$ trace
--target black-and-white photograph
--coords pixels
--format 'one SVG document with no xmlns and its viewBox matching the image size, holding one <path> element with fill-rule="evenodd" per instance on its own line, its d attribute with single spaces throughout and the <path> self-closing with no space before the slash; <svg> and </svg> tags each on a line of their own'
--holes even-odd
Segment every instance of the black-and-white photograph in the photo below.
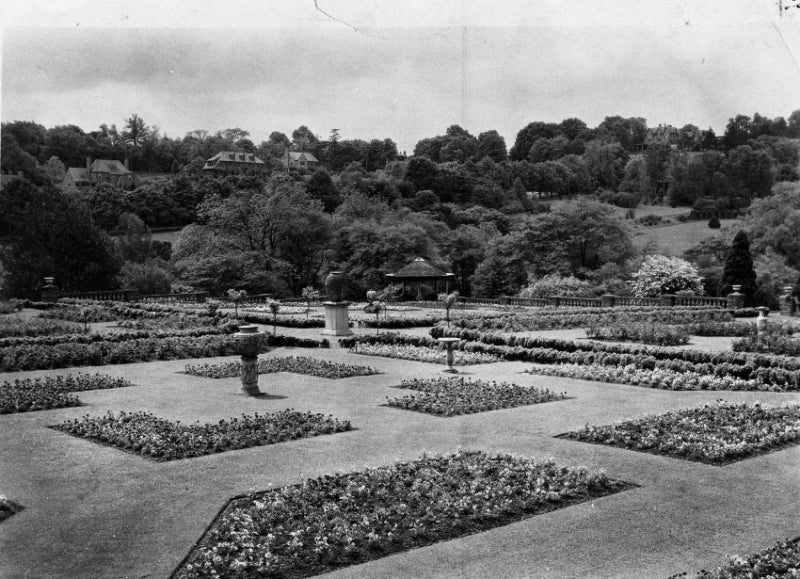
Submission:
<svg viewBox="0 0 800 579">
<path fill-rule="evenodd" d="M 0 579 L 774 579 L 800 577 L 800 0 L 354 0 L 232 1 L 4 0 L 0 28 Z"/>
</svg>

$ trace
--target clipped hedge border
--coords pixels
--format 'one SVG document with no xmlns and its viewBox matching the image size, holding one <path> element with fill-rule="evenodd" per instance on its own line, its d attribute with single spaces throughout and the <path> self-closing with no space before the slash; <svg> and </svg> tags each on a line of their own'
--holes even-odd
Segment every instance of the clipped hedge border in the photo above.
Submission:
<svg viewBox="0 0 800 579">
<path fill-rule="evenodd" d="M 102 340 L 86 344 L 80 343 L 64 343 L 52 345 L 13 346 L 0 349 L 0 371 L 14 371 L 48 369 L 90 365 L 120 364 L 161 360 L 195 358 L 232 355 L 237 353 L 237 337 L 228 334 L 223 335 L 179 336 L 132 339 L 117 342 Z M 264 334 L 266 347 L 328 348 L 329 344 L 328 339 L 318 340 L 281 335 Z"/>
</svg>

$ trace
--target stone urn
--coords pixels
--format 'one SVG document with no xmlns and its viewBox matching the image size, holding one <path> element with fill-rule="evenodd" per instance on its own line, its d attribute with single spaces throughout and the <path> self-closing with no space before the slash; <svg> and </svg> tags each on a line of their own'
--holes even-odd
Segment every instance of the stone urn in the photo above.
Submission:
<svg viewBox="0 0 800 579">
<path fill-rule="evenodd" d="M 242 390 L 245 394 L 253 396 L 261 395 L 258 384 L 258 355 L 262 349 L 264 341 L 264 335 L 258 331 L 258 326 L 254 325 L 242 325 L 234 335 L 237 340 L 237 352 L 241 357 L 242 367 L 241 378 Z"/>
<path fill-rule="evenodd" d="M 348 310 L 349 302 L 343 301 L 347 285 L 347 279 L 343 272 L 339 271 L 333 271 L 326 277 L 325 284 L 325 290 L 328 300 L 323 302 L 323 306 L 325 314 L 325 328 L 320 332 L 324 335 L 341 336 L 351 336 L 353 333 L 350 327 Z"/>
<path fill-rule="evenodd" d="M 732 292 L 727 297 L 727 307 L 730 309 L 740 309 L 744 308 L 745 297 L 740 291 L 742 287 L 740 284 L 734 284 L 731 286 Z"/>
<path fill-rule="evenodd" d="M 338 302 L 344 299 L 347 283 L 347 279 L 342 271 L 331 271 L 325 279 L 325 290 L 328 301 L 334 302 Z"/>
</svg>

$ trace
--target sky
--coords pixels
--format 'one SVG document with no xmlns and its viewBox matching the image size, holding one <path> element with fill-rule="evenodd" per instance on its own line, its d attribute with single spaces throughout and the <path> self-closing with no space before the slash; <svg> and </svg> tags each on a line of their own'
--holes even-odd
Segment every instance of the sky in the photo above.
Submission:
<svg viewBox="0 0 800 579">
<path fill-rule="evenodd" d="M 442 134 L 453 123 L 475 134 L 494 129 L 512 146 L 518 131 L 532 121 L 557 122 L 575 116 L 594 127 L 610 115 L 644 117 L 649 126 L 693 124 L 722 133 L 729 118 L 738 114 L 788 117 L 800 101 L 800 1 L 782 0 L 492 0 L 409 0 L 175 1 L 3 0 L 1 71 L 1 121 L 30 120 L 48 127 L 72 123 L 89 132 L 104 124 L 121 126 L 134 112 L 172 138 L 200 128 L 212 132 L 238 127 L 248 131 L 256 145 L 275 130 L 288 134 L 303 124 L 323 140 L 336 128 L 343 139 L 391 139 L 410 154 L 419 139 Z"/>
</svg>

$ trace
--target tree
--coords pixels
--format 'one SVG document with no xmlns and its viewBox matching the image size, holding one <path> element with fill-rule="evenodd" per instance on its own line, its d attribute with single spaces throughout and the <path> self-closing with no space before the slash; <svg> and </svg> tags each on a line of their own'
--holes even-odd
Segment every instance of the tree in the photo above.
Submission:
<svg viewBox="0 0 800 579">
<path fill-rule="evenodd" d="M 294 130 L 292 134 L 292 143 L 296 151 L 314 151 L 319 141 L 317 137 L 311 132 L 307 126 L 303 125 Z"/>
<path fill-rule="evenodd" d="M 729 152 L 725 165 L 727 175 L 733 190 L 746 199 L 753 197 L 763 197 L 768 195 L 773 184 L 773 162 L 771 156 L 765 150 L 754 150 L 748 145 L 742 145 Z"/>
<path fill-rule="evenodd" d="M 672 294 L 682 291 L 690 291 L 700 296 L 704 291 L 701 278 L 693 265 L 681 258 L 658 255 L 648 255 L 638 270 L 632 276 L 634 281 L 633 286 L 634 294 L 638 297 L 656 297 L 667 294 Z"/>
<path fill-rule="evenodd" d="M 530 123 L 518 133 L 514 144 L 509 152 L 509 158 L 513 161 L 517 161 L 526 160 L 530 153 L 531 147 L 539 138 L 553 138 L 559 131 L 559 125 L 552 123 L 548 123 L 538 121 Z"/>
<path fill-rule="evenodd" d="M 624 177 L 625 169 L 629 156 L 627 152 L 620 143 L 602 143 L 598 141 L 591 141 L 586 146 L 584 157 L 588 172 L 595 186 L 615 190 Z"/>
<path fill-rule="evenodd" d="M 723 139 L 724 145 L 727 150 L 733 149 L 739 146 L 744 145 L 751 136 L 751 118 L 745 115 L 737 115 L 733 118 L 729 119 L 728 123 L 726 127 Z"/>
<path fill-rule="evenodd" d="M 44 173 L 53 184 L 60 183 L 62 182 L 66 174 L 66 168 L 57 156 L 51 156 L 44 168 Z"/>
<path fill-rule="evenodd" d="M 446 314 L 446 318 L 447 328 L 450 324 L 450 311 L 457 302 L 459 297 L 458 291 L 455 291 L 451 293 L 440 293 L 438 296 L 438 300 L 443 306 L 445 310 Z"/>
<path fill-rule="evenodd" d="M 163 260 L 156 258 L 147 261 L 143 263 L 126 262 L 122 267 L 119 277 L 121 288 L 138 290 L 141 294 L 157 294 L 170 293 L 171 285 L 173 279 L 168 269 L 168 264 Z"/>
<path fill-rule="evenodd" d="M 505 140 L 496 130 L 491 130 L 479 134 L 478 139 L 478 148 L 481 155 L 489 158 L 493 161 L 497 163 L 507 160 L 508 156 Z"/>
<path fill-rule="evenodd" d="M 247 294 L 246 290 L 238 290 L 234 288 L 229 288 L 226 293 L 230 301 L 234 304 L 235 310 L 235 315 L 238 319 L 238 308 L 239 304 L 243 301 Z"/>
<path fill-rule="evenodd" d="M 37 297 L 44 276 L 55 276 L 57 285 L 64 291 L 84 291 L 109 289 L 115 287 L 120 264 L 111 241 L 105 233 L 95 226 L 86 207 L 51 187 L 36 187 L 26 180 L 16 180 L 7 185 L 0 193 L 0 207 L 14 209 L 3 217 L 3 226 L 7 228 L 8 236 L 0 254 L 5 272 L 5 288 L 12 297 Z"/>
<path fill-rule="evenodd" d="M 800 183 L 778 183 L 772 189 L 772 194 L 765 198 L 755 200 L 751 205 L 749 214 L 745 221 L 744 228 L 752 245 L 752 250 L 757 254 L 766 253 L 767 249 L 771 249 L 779 255 L 783 256 L 792 267 L 800 270 Z"/>
<path fill-rule="evenodd" d="M 152 236 L 150 230 L 138 216 L 132 213 L 123 213 L 119 218 L 118 223 L 114 231 L 117 245 L 120 255 L 124 261 L 142 264 L 152 257 Z"/>
<path fill-rule="evenodd" d="M 324 168 L 318 168 L 311 176 L 309 180 L 306 184 L 306 191 L 311 198 L 319 200 L 322 204 L 325 211 L 330 213 L 341 203 L 341 199 L 330 175 Z"/>
<path fill-rule="evenodd" d="M 577 201 L 555 203 L 550 212 L 536 215 L 513 231 L 505 239 L 505 244 L 513 255 L 527 262 L 530 272 L 537 276 L 556 273 L 566 276 L 571 274 L 583 279 L 590 271 L 597 270 L 607 263 L 623 264 L 635 254 L 628 226 L 612 207 L 600 202 L 582 198 Z"/>
<path fill-rule="evenodd" d="M 302 289 L 301 295 L 307 305 L 306 312 L 307 318 L 308 320 L 311 304 L 312 302 L 319 299 L 321 293 L 312 286 L 307 286 Z"/>
<path fill-rule="evenodd" d="M 145 124 L 144 120 L 135 113 L 130 117 L 125 119 L 122 134 L 122 136 L 126 143 L 130 144 L 134 149 L 140 147 L 150 132 L 150 128 Z"/>
<path fill-rule="evenodd" d="M 731 292 L 733 285 L 741 285 L 741 291 L 745 296 L 745 307 L 754 307 L 757 288 L 757 277 L 754 267 L 753 258 L 750 252 L 750 245 L 748 237 L 744 230 L 740 230 L 734 238 L 723 269 L 721 293 L 725 295 Z"/>
</svg>

